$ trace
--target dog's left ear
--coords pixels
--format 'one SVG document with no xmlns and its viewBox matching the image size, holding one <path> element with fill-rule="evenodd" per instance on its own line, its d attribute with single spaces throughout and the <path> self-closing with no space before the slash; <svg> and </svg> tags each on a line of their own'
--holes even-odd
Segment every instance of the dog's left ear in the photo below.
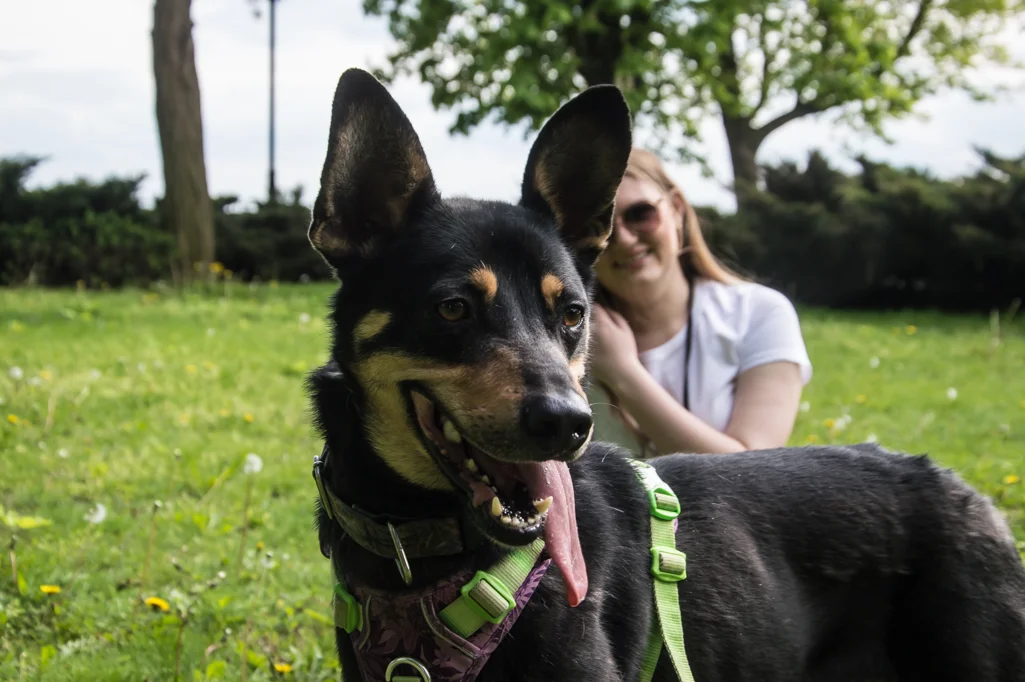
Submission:
<svg viewBox="0 0 1025 682">
<path fill-rule="evenodd" d="M 632 144 L 630 111 L 619 89 L 609 84 L 589 88 L 562 106 L 542 128 L 529 154 L 523 181 L 521 205 L 553 217 L 565 241 L 576 253 L 583 266 L 590 267 L 605 247 L 612 230 L 612 217 L 615 195 L 626 168 Z"/>
<path fill-rule="evenodd" d="M 370 74 L 359 69 L 348 69 L 339 79 L 333 104 L 328 147 L 308 235 L 311 243 L 336 270 L 349 262 L 370 256 L 378 244 L 405 224 L 414 210 L 438 199 L 435 184 L 419 139 L 404 113 L 382 84 Z"/>
</svg>

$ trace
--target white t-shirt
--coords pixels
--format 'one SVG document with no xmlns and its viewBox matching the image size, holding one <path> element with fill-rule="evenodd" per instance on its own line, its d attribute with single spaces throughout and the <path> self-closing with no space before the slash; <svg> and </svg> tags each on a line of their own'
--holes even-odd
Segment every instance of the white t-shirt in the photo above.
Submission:
<svg viewBox="0 0 1025 682">
<path fill-rule="evenodd" d="M 799 366 L 803 386 L 812 378 L 812 369 L 795 308 L 786 296 L 774 289 L 755 283 L 726 284 L 702 278 L 695 281 L 692 319 L 672 338 L 660 346 L 640 353 L 641 362 L 655 380 L 679 402 L 683 402 L 685 340 L 688 325 L 694 325 L 690 363 L 687 369 L 690 412 L 718 430 L 724 431 L 732 414 L 737 375 L 756 366 L 779 361 L 790 361 Z M 607 397 L 599 388 L 593 388 L 591 398 L 595 414 L 597 440 L 611 440 L 636 450 L 636 441 L 609 412 Z"/>
</svg>

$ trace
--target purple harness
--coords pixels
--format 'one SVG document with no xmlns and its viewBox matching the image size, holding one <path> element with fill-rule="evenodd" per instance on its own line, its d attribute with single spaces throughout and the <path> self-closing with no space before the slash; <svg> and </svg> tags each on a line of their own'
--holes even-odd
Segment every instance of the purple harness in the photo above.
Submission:
<svg viewBox="0 0 1025 682">
<path fill-rule="evenodd" d="M 516 605 L 498 625 L 488 622 L 467 638 L 463 638 L 444 624 L 437 614 L 460 596 L 460 588 L 472 578 L 474 572 L 466 570 L 450 578 L 418 591 L 396 594 L 351 584 L 348 589 L 359 603 L 362 614 L 362 627 L 349 633 L 362 679 L 368 681 L 429 679 L 433 682 L 473 682 L 492 654 L 512 627 L 544 576 L 551 560 L 543 555 L 514 595 Z M 431 677 L 425 678 L 408 662 L 393 662 L 404 658 L 419 662 Z M 390 664 L 394 669 L 391 677 L 386 675 Z"/>
</svg>

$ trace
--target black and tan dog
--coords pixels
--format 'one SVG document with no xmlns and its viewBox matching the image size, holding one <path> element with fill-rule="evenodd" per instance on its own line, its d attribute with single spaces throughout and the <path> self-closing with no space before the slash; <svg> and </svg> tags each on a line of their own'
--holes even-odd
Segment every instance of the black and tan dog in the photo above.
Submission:
<svg viewBox="0 0 1025 682">
<path fill-rule="evenodd" d="M 613 201 L 631 146 L 629 112 L 615 87 L 591 88 L 562 107 L 542 129 L 528 157 L 519 204 L 440 197 L 418 138 L 403 113 L 381 84 L 361 70 L 343 74 L 335 94 L 329 144 L 309 237 L 342 282 L 331 306 L 332 359 L 309 378 L 316 421 L 325 439 L 325 459 L 319 471 L 329 508 L 317 511 L 321 545 L 339 575 L 381 593 L 413 592 L 458 572 L 487 566 L 503 553 L 542 538 L 553 565 L 477 679 L 484 680 L 636 680 L 652 620 L 648 500 L 623 450 L 591 441 L 592 420 L 583 389 L 594 264 L 610 233 Z M 683 502 L 676 541 L 688 559 L 688 578 L 677 585 L 690 663 L 697 682 L 882 680 L 988 682 L 1025 680 L 1025 575 L 1009 529 L 990 502 L 926 458 L 892 454 L 873 446 L 824 446 L 724 455 L 673 455 L 652 462 Z M 337 629 L 343 674 L 357 679 L 359 639 Z M 675 679 L 664 652 L 654 679 Z"/>
</svg>

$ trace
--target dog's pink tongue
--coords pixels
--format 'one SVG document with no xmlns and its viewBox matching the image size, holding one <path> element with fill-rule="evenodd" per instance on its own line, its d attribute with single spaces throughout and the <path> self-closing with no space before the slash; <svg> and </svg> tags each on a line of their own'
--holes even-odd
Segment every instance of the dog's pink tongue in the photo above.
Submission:
<svg viewBox="0 0 1025 682">
<path fill-rule="evenodd" d="M 528 490 L 533 499 L 544 499 L 551 496 L 553 501 L 546 518 L 544 530 L 547 550 L 562 574 L 570 606 L 575 607 L 585 599 L 588 587 L 588 576 L 579 541 L 575 510 L 575 497 L 568 466 L 561 462 L 548 461 L 538 464 L 521 464 L 521 472 Z"/>
</svg>

